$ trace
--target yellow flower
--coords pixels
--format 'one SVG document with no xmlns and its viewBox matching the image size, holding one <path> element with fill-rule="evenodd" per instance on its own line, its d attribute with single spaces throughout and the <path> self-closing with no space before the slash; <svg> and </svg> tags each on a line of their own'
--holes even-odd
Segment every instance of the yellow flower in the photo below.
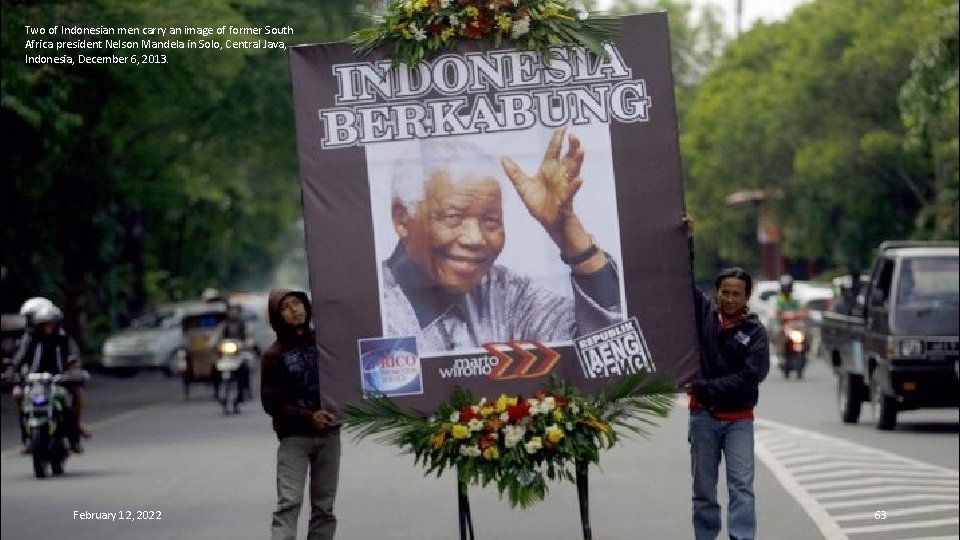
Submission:
<svg viewBox="0 0 960 540">
<path fill-rule="evenodd" d="M 517 405 L 518 401 L 518 397 L 510 397 L 505 394 L 501 394 L 496 403 L 496 412 L 504 412 L 508 406 L 513 406 Z"/>
<path fill-rule="evenodd" d="M 474 6 L 468 6 L 464 9 L 464 13 L 469 17 L 477 17 L 479 14 L 479 10 Z"/>
<path fill-rule="evenodd" d="M 555 421 L 559 422 L 563 420 L 564 419 L 564 415 L 562 410 L 558 408 L 554 409 L 554 410 L 552 415 Z"/>
<path fill-rule="evenodd" d="M 546 428 L 545 432 L 549 441 L 553 443 L 557 443 L 564 437 L 564 433 L 562 429 L 558 426 L 556 424 L 552 424 Z"/>
<path fill-rule="evenodd" d="M 427 7 L 429 3 L 429 0 L 414 0 L 413 5 L 414 12 L 415 11 L 419 11 Z"/>
<path fill-rule="evenodd" d="M 447 27 L 449 28 L 444 28 L 441 32 L 440 37 L 443 42 L 447 41 L 455 34 L 455 30 L 452 28 Z"/>
<path fill-rule="evenodd" d="M 484 405 L 481 409 L 481 413 L 484 417 L 492 415 L 495 411 L 495 410 L 494 406 L 490 405 Z"/>
<path fill-rule="evenodd" d="M 499 459 L 499 452 L 498 447 L 494 446 L 490 446 L 483 451 L 483 456 L 488 459 Z"/>
<path fill-rule="evenodd" d="M 464 439 L 470 437 L 470 429 L 466 425 L 462 424 L 455 424 L 452 429 L 452 436 L 456 439 Z"/>
<path fill-rule="evenodd" d="M 510 30 L 512 23 L 512 19 L 510 15 L 505 13 L 502 13 L 497 16 L 497 26 L 502 30 Z"/>
</svg>

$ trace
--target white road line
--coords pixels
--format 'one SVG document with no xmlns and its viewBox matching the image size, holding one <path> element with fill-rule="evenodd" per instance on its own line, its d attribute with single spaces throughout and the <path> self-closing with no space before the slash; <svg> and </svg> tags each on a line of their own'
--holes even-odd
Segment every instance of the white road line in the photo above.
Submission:
<svg viewBox="0 0 960 540">
<path fill-rule="evenodd" d="M 801 487 L 786 468 L 782 466 L 765 444 L 758 440 L 755 444 L 755 452 L 757 457 L 773 474 L 785 489 L 799 504 L 800 508 L 804 509 L 827 540 L 848 540 L 848 537 L 820 504 Z"/>
<path fill-rule="evenodd" d="M 954 510 L 958 507 L 954 505 L 940 504 L 942 505 L 933 505 L 893 510 L 885 510 L 887 519 L 891 519 L 911 515 L 944 511 Z M 863 512 L 857 512 L 859 513 L 835 517 L 836 521 L 849 521 L 866 519 Z M 868 517 L 873 518 L 873 513 Z"/>
<path fill-rule="evenodd" d="M 756 455 L 811 518 L 827 540 L 849 540 L 849 535 L 956 525 L 959 518 L 921 519 L 932 513 L 956 511 L 958 507 L 958 471 L 925 463 L 920 461 L 822 434 L 758 418 L 755 445 Z M 888 520 L 856 527 L 843 527 L 840 522 L 865 521 L 886 505 L 900 505 L 906 502 L 920 505 L 886 510 Z M 888 518 L 902 518 L 914 515 L 911 521 L 900 519 L 895 523 Z M 947 536 L 953 540 L 958 540 L 958 536 Z M 921 540 L 913 535 L 909 540 Z"/>
<path fill-rule="evenodd" d="M 936 527 L 960 524 L 960 519 L 956 518 L 922 521 L 914 521 L 906 523 L 887 523 L 880 525 L 875 525 L 845 529 L 847 533 L 854 534 L 860 534 L 872 532 L 882 532 L 907 529 L 914 529 L 928 527 Z"/>
<path fill-rule="evenodd" d="M 864 507 L 895 503 L 899 502 L 918 501 L 922 500 L 957 501 L 958 497 L 954 495 L 926 494 L 908 494 L 894 496 L 855 500 L 851 501 L 829 502 L 823 503 L 824 508 L 829 510 L 854 507 Z"/>
<path fill-rule="evenodd" d="M 903 485 L 904 478 L 891 478 L 884 476 L 853 480 L 845 480 L 825 482 L 801 482 L 804 487 L 811 491 L 831 490 L 838 488 L 857 486 L 864 486 L 881 484 L 892 485 Z M 925 485 L 951 486 L 956 486 L 958 482 L 954 479 L 927 478 L 923 479 Z"/>
</svg>

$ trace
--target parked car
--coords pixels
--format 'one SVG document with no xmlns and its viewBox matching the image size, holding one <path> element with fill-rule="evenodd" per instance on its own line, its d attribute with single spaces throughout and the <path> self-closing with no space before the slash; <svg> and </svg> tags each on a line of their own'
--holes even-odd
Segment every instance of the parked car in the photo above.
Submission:
<svg viewBox="0 0 960 540">
<path fill-rule="evenodd" d="M 118 376 L 132 376 L 141 370 L 163 370 L 167 375 L 172 375 L 178 349 L 182 348 L 184 340 L 181 325 L 184 315 L 200 312 L 209 307 L 206 303 L 199 301 L 188 301 L 162 304 L 154 311 L 150 312 L 139 318 L 129 327 L 109 337 L 104 343 L 102 349 L 102 367 Z"/>
</svg>

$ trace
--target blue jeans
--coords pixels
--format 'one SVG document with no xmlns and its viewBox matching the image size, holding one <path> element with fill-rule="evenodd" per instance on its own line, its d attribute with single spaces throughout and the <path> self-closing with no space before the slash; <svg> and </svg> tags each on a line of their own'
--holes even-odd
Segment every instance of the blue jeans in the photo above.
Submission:
<svg viewBox="0 0 960 540">
<path fill-rule="evenodd" d="M 298 519 L 302 503 L 307 474 L 309 468 L 310 484 L 309 490 L 311 511 L 307 536 L 308 540 L 333 540 L 337 523 L 334 513 L 334 505 L 338 484 L 341 448 L 339 432 L 337 428 L 321 436 L 293 436 L 280 439 L 277 455 L 277 485 L 278 503 L 272 519 L 271 540 L 295 540 Z"/>
<path fill-rule="evenodd" d="M 731 540 L 751 540 L 755 538 L 756 530 L 755 498 L 753 487 L 755 465 L 754 458 L 753 420 L 718 420 L 705 411 L 691 411 L 688 434 L 691 456 L 691 469 L 693 481 L 693 524 L 696 540 L 715 540 L 721 529 L 720 505 L 717 500 L 717 487 L 721 454 L 726 466 L 726 478 L 729 500 L 727 516 L 727 527 Z"/>
</svg>

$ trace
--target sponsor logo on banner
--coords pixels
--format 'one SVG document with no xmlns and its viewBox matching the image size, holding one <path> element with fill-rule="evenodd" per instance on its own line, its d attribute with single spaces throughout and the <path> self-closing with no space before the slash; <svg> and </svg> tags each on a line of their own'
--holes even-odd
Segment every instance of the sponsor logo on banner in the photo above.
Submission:
<svg viewBox="0 0 960 540">
<path fill-rule="evenodd" d="M 483 354 L 476 356 L 465 356 L 453 358 L 451 364 L 443 365 L 438 366 L 437 370 L 442 379 L 456 379 L 480 377 L 488 377 L 498 365 L 499 360 L 496 356 Z"/>
<path fill-rule="evenodd" d="M 497 367 L 490 372 L 489 378 L 496 380 L 502 380 L 540 377 L 550 373 L 561 357 L 556 351 L 536 341 L 520 341 L 498 342 L 484 344 L 484 348 L 493 354 L 498 360 Z"/>
<path fill-rule="evenodd" d="M 636 317 L 575 339 L 574 343 L 576 351 L 584 376 L 589 379 L 613 377 L 645 372 L 655 372 L 656 368 Z"/>
<path fill-rule="evenodd" d="M 423 382 L 422 369 L 415 336 L 362 339 L 358 341 L 359 348 L 362 389 L 365 394 L 371 393 L 392 396 L 423 394 Z"/>
</svg>

